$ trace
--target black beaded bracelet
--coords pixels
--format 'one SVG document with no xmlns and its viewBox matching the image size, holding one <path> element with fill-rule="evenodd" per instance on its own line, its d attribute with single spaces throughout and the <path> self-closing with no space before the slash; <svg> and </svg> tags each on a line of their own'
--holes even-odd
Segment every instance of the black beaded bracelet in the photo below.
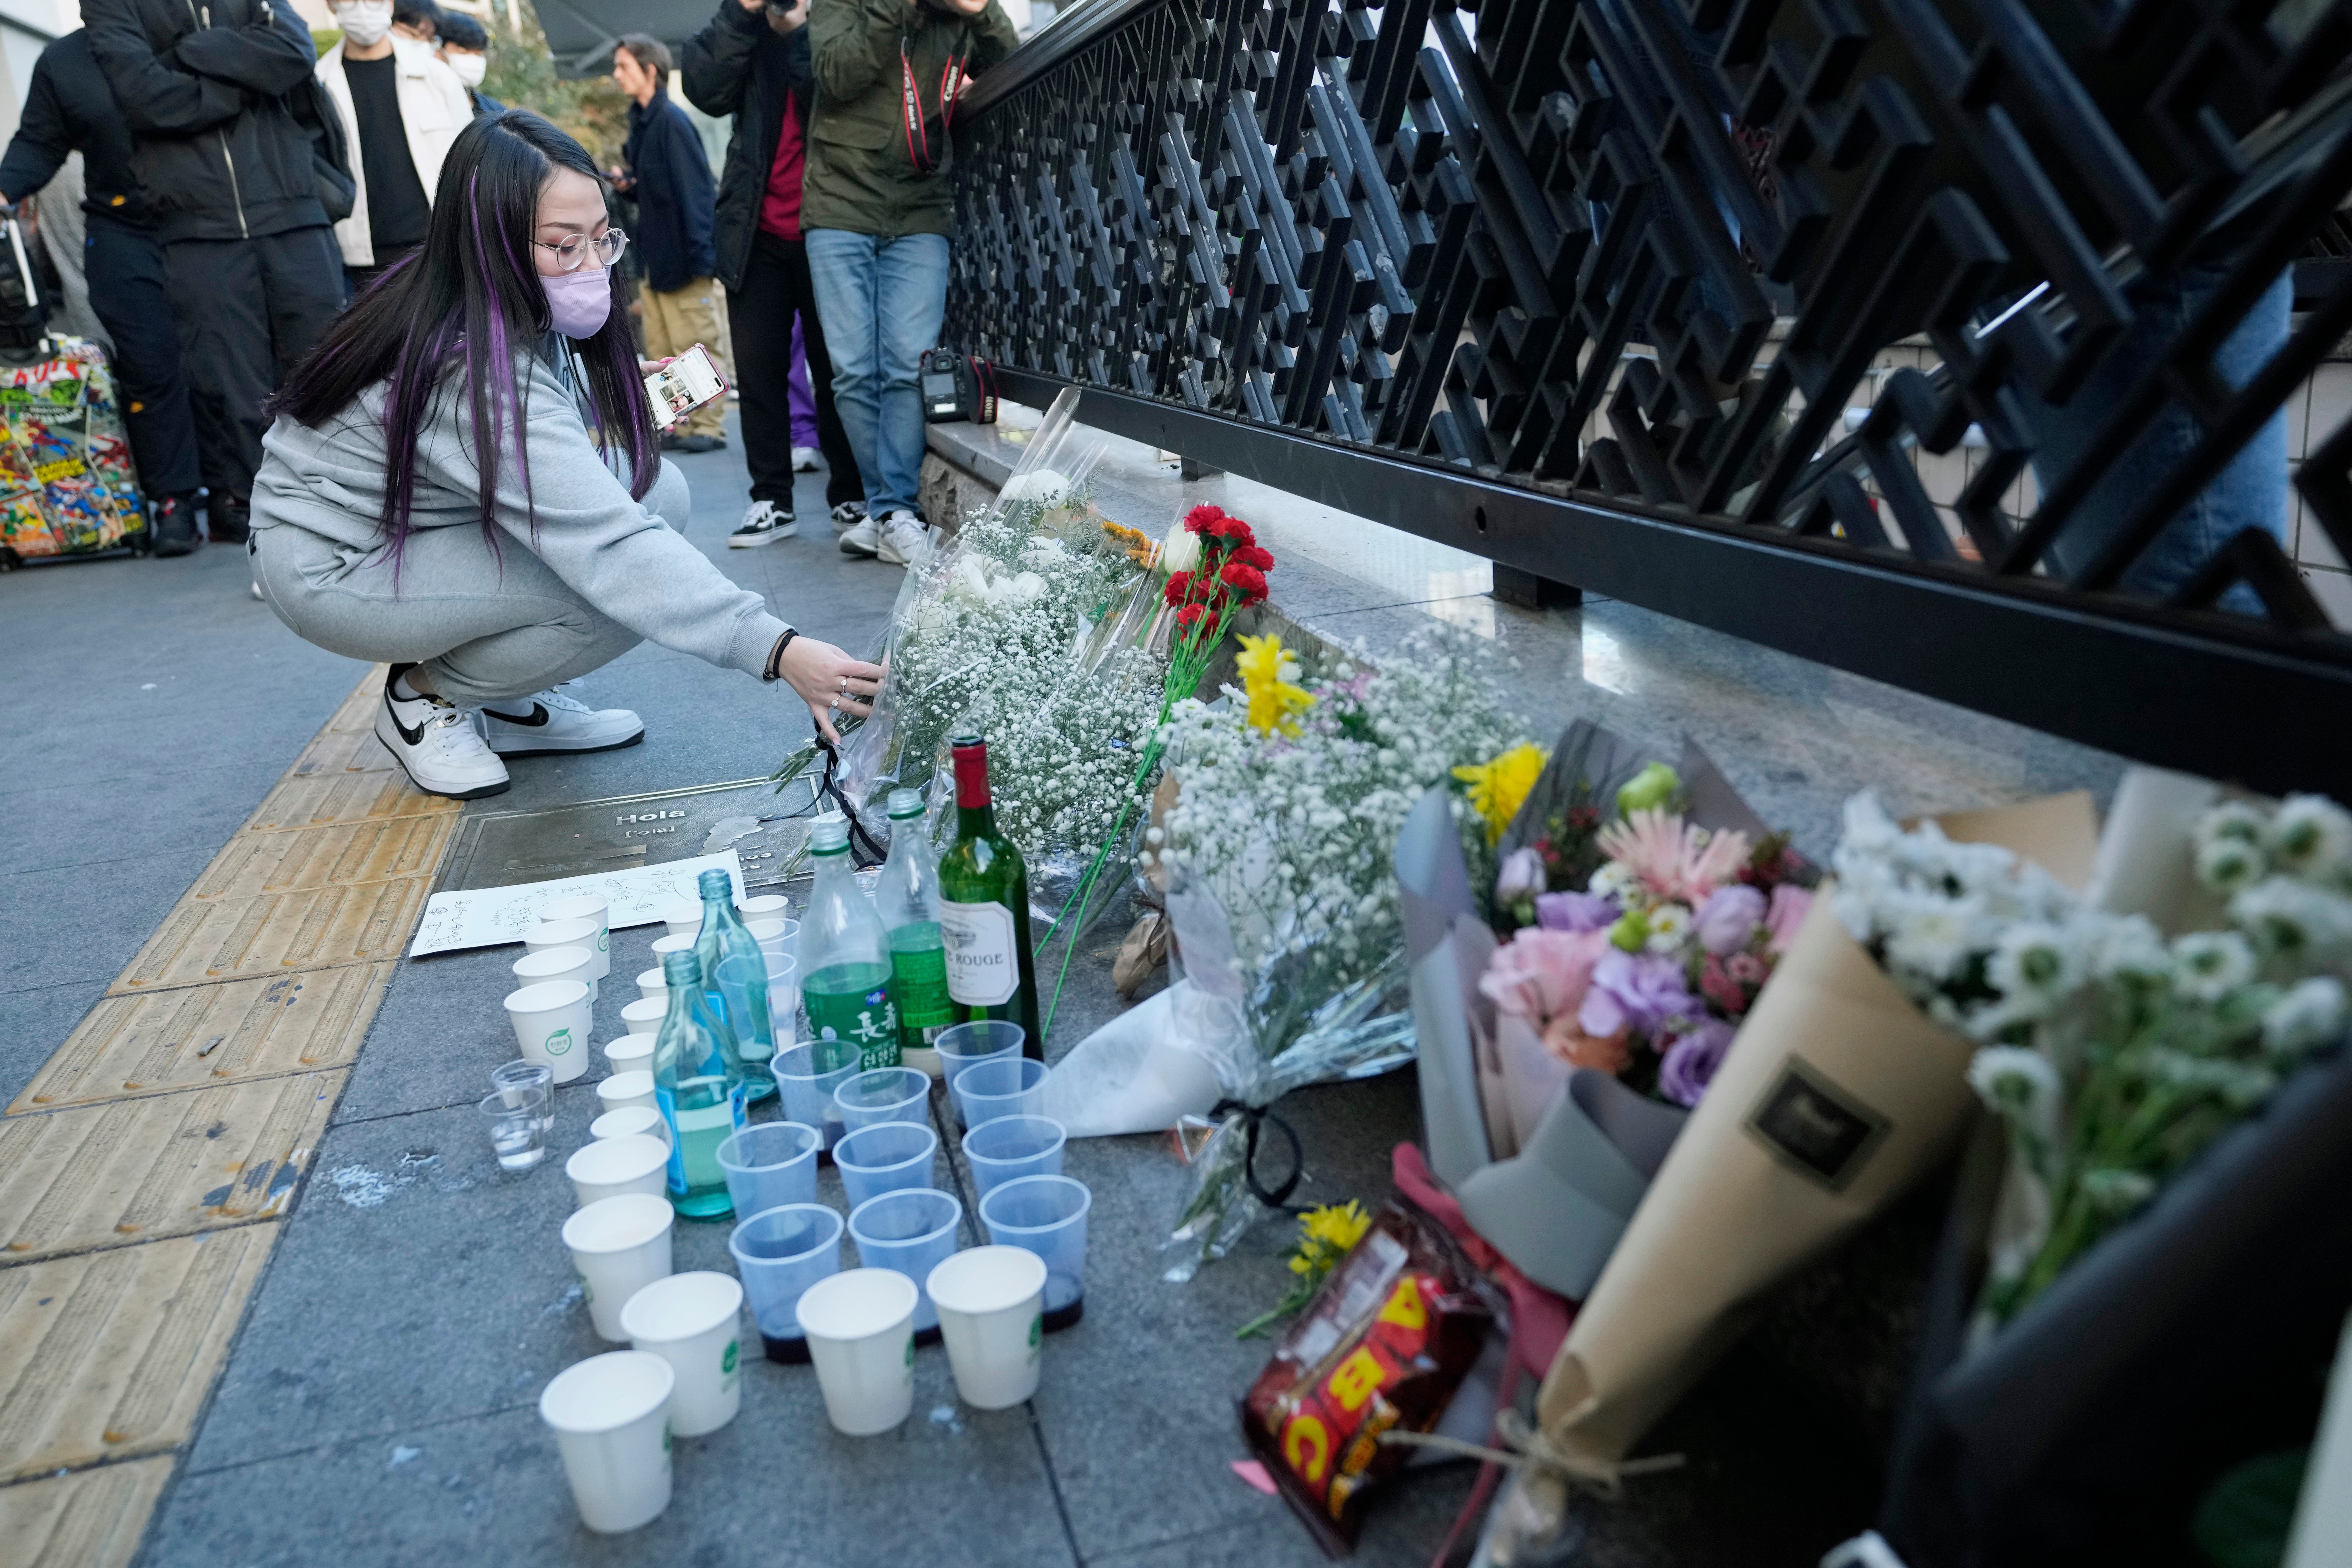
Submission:
<svg viewBox="0 0 2352 1568">
<path fill-rule="evenodd" d="M 764 682 L 773 682 L 781 679 L 780 668 L 781 659 L 786 649 L 798 634 L 796 629 L 788 627 L 772 647 L 761 677 Z"/>
</svg>

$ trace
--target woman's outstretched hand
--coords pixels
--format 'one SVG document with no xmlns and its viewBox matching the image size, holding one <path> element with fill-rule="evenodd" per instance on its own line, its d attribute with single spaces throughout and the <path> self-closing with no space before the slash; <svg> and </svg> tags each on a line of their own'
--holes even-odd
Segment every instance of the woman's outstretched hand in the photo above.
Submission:
<svg viewBox="0 0 2352 1568">
<path fill-rule="evenodd" d="M 872 699 L 879 689 L 885 672 L 883 667 L 851 658 L 838 647 L 802 635 L 793 638 L 782 654 L 777 672 L 806 703 L 820 734 L 829 742 L 839 745 L 840 738 L 833 721 L 843 715 L 868 716 Z"/>
</svg>

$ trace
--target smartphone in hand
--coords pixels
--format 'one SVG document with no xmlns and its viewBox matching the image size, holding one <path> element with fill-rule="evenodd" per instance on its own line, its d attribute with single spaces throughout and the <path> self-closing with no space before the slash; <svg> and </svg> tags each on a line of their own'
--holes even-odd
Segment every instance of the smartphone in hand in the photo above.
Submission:
<svg viewBox="0 0 2352 1568">
<path fill-rule="evenodd" d="M 645 378 L 656 427 L 666 432 L 688 413 L 724 395 L 728 385 L 702 345 L 697 344 Z"/>
</svg>

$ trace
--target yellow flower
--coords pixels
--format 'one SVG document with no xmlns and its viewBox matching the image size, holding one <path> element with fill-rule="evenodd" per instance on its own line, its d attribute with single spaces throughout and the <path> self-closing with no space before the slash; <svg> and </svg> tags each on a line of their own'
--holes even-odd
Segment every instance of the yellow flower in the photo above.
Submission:
<svg viewBox="0 0 2352 1568">
<path fill-rule="evenodd" d="M 1296 716 L 1313 705 L 1317 698 L 1293 683 L 1301 670 L 1282 647 L 1278 634 L 1257 637 L 1244 635 L 1239 639 L 1244 650 L 1235 660 L 1248 700 L 1246 721 L 1257 732 L 1295 736 L 1300 732 Z"/>
<path fill-rule="evenodd" d="M 1468 802 L 1485 824 L 1489 846 L 1497 845 L 1545 767 L 1547 755 L 1542 748 L 1530 742 L 1508 749 L 1485 763 L 1454 767 L 1453 776 L 1469 785 Z"/>
<path fill-rule="evenodd" d="M 1343 1205 L 1312 1208 L 1300 1216 L 1302 1248 L 1318 1244 L 1328 1249 L 1334 1258 L 1350 1250 L 1369 1229 L 1373 1220 L 1354 1199 Z"/>
</svg>

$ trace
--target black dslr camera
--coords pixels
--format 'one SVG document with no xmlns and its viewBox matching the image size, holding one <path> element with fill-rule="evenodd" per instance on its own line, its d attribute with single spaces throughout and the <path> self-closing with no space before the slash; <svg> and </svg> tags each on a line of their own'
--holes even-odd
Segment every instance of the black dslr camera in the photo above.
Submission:
<svg viewBox="0 0 2352 1568">
<path fill-rule="evenodd" d="M 919 372 L 919 390 L 927 423 L 965 420 L 979 424 L 994 424 L 997 416 L 997 394 L 992 367 L 984 362 L 944 348 L 936 348 L 924 354 Z"/>
</svg>

